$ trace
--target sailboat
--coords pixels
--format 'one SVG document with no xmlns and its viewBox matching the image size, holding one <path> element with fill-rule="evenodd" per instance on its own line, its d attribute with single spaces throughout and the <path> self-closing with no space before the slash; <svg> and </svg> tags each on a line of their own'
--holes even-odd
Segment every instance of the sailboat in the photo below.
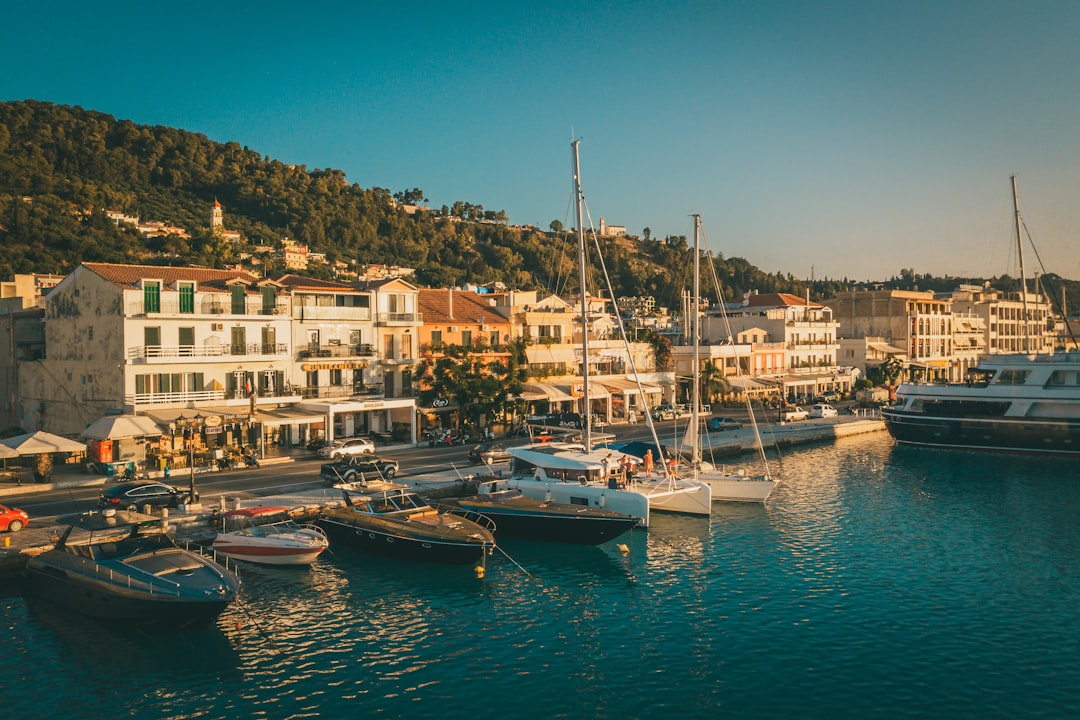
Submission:
<svg viewBox="0 0 1080 720">
<path fill-rule="evenodd" d="M 582 442 L 545 442 L 507 449 L 511 456 L 511 474 L 505 485 L 535 499 L 605 508 L 639 518 L 639 525 L 648 526 L 652 510 L 701 515 L 711 515 L 711 490 L 707 484 L 668 472 L 665 467 L 658 477 L 635 477 L 619 479 L 613 471 L 624 462 L 639 464 L 640 458 L 608 448 L 595 447 L 592 439 L 588 360 L 588 323 L 586 299 L 586 262 L 582 190 L 581 186 L 578 140 L 571 141 L 573 157 L 581 300 L 582 344 L 582 381 L 583 425 Z"/>
<path fill-rule="evenodd" d="M 762 462 L 763 472 L 759 474 L 747 474 L 742 471 L 730 472 L 722 468 L 717 468 L 702 458 L 700 435 L 701 420 L 700 375 L 700 239 L 701 217 L 694 214 L 694 284 L 691 318 L 691 336 L 693 340 L 693 379 L 691 419 L 683 439 L 683 446 L 691 451 L 691 457 L 688 471 L 693 479 L 705 483 L 710 487 L 713 501 L 751 502 L 765 502 L 778 482 L 772 477 L 748 394 L 744 393 L 749 419 L 753 430 L 756 449 Z"/>
</svg>

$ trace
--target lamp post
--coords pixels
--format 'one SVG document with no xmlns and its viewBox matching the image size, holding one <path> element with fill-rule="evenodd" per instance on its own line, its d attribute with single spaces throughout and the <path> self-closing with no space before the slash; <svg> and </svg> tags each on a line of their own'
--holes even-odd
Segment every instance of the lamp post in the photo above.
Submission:
<svg viewBox="0 0 1080 720">
<path fill-rule="evenodd" d="M 203 420 L 202 414 L 196 413 L 193 419 L 193 424 L 191 432 L 191 441 L 188 446 L 189 452 L 189 503 L 195 503 L 198 501 L 198 493 L 195 481 L 194 451 L 194 444 L 195 436 Z"/>
</svg>

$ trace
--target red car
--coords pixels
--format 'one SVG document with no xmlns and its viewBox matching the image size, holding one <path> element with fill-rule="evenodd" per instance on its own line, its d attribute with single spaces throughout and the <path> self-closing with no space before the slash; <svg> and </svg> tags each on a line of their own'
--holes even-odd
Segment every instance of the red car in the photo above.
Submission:
<svg viewBox="0 0 1080 720">
<path fill-rule="evenodd" d="M 17 532 L 27 525 L 29 521 L 29 515 L 23 510 L 9 507 L 4 505 L 0 505 L 0 531 L 4 531 Z"/>
</svg>

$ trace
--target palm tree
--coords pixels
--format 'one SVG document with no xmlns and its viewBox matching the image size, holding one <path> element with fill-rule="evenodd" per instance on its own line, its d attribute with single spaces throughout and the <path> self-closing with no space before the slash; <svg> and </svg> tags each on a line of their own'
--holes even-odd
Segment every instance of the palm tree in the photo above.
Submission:
<svg viewBox="0 0 1080 720">
<path fill-rule="evenodd" d="M 726 376 L 723 365 L 706 359 L 700 378 L 701 388 L 701 396 L 711 405 L 716 395 L 720 394 L 722 399 L 732 392 L 732 387 Z"/>
</svg>

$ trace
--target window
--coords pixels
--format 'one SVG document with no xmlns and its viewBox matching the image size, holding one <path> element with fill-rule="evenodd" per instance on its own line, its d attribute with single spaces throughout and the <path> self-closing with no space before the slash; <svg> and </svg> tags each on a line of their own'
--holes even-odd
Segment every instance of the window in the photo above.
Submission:
<svg viewBox="0 0 1080 720">
<path fill-rule="evenodd" d="M 178 330 L 178 345 L 180 346 L 182 355 L 191 355 L 191 350 L 195 344 L 195 331 L 194 327 L 180 327 Z"/>
<path fill-rule="evenodd" d="M 262 354 L 274 354 L 276 347 L 276 328 L 272 327 L 262 327 Z"/>
<path fill-rule="evenodd" d="M 245 314 L 246 310 L 246 288 L 242 285 L 233 285 L 231 288 L 231 314 Z"/>
<path fill-rule="evenodd" d="M 276 308 L 276 289 L 271 286 L 265 286 L 261 288 L 262 302 L 262 308 L 263 314 L 273 314 Z"/>
<path fill-rule="evenodd" d="M 461 334 L 462 338 L 461 344 L 464 346 L 472 346 L 472 330 L 463 330 Z"/>
<path fill-rule="evenodd" d="M 231 354 L 240 355 L 246 354 L 246 333 L 244 327 L 233 327 L 231 330 Z"/>
<path fill-rule="evenodd" d="M 161 343 L 161 327 L 144 327 L 144 346 L 149 347 L 160 347 Z"/>
<path fill-rule="evenodd" d="M 156 313 L 160 312 L 161 304 L 161 285 L 160 281 L 143 281 L 144 301 L 144 312 L 149 313 Z"/>
<path fill-rule="evenodd" d="M 436 346 L 442 344 L 442 331 L 438 330 L 433 330 L 431 333 L 431 344 Z"/>
<path fill-rule="evenodd" d="M 330 384 L 333 385 L 338 386 L 342 385 L 342 369 L 331 369 L 330 372 Z"/>
<path fill-rule="evenodd" d="M 194 301 L 195 287 L 194 283 L 188 282 L 178 283 L 179 301 L 179 312 L 189 314 L 194 313 Z"/>
</svg>

